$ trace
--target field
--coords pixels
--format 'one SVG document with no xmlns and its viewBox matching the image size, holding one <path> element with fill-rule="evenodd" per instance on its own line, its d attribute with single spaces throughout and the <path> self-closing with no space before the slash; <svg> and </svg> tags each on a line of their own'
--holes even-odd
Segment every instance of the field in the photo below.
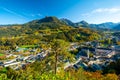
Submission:
<svg viewBox="0 0 120 80">
<path fill-rule="evenodd" d="M 0 53 L 0 56 L 4 56 L 4 54 Z"/>
<path fill-rule="evenodd" d="M 37 46 L 38 45 L 24 45 L 19 48 L 33 48 Z"/>
</svg>

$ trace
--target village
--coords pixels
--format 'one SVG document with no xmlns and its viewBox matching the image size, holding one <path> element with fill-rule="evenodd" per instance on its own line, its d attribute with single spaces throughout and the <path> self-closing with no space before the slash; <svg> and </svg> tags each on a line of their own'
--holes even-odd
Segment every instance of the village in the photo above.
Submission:
<svg viewBox="0 0 120 80">
<path fill-rule="evenodd" d="M 0 66 L 6 67 L 10 67 L 15 70 L 17 70 L 24 67 L 26 65 L 30 63 L 32 63 L 36 61 L 37 60 L 38 60 L 42 59 L 48 55 L 50 50 L 45 50 L 47 51 L 42 50 L 41 52 L 33 55 L 33 54 L 24 55 L 24 56 L 20 54 L 18 54 L 6 53 L 6 57 L 9 60 L 1 60 L 0 62 Z M 35 52 L 37 50 L 33 49 L 32 52 Z M 14 57 L 11 59 L 9 59 L 11 57 Z M 19 50 L 19 51 L 23 51 L 21 50 L 23 49 Z M 18 51 L 17 50 L 17 52 L 18 52 Z M 30 50 L 30 52 L 31 52 L 31 51 Z M 27 53 L 26 52 L 26 54 L 27 54 Z"/>
<path fill-rule="evenodd" d="M 66 70 L 66 69 L 71 67 L 75 69 L 79 69 L 81 67 L 86 70 L 96 71 L 97 70 L 101 70 L 105 68 L 107 66 L 112 62 L 114 62 L 119 59 L 120 59 L 120 46 L 118 45 L 112 44 L 114 45 L 108 45 L 107 47 L 103 46 L 102 47 L 102 43 L 96 41 L 93 41 L 89 42 L 85 42 L 80 44 L 78 43 L 71 43 L 68 49 L 68 51 L 72 51 L 77 50 L 77 52 L 74 58 L 74 62 L 70 62 L 69 60 L 64 62 L 64 70 Z M 22 47 L 18 47 L 17 45 L 16 50 L 13 51 L 9 50 L 5 51 L 4 58 L 6 59 L 1 59 L 0 62 L 0 66 L 3 67 L 9 67 L 15 70 L 18 70 L 22 68 L 26 67 L 26 65 L 33 63 L 36 61 L 40 61 L 42 60 L 51 53 L 51 48 L 49 48 L 45 50 L 46 49 L 31 47 L 33 48 Z M 120 39 L 114 36 L 108 35 L 106 35 L 105 38 L 109 38 L 115 40 L 116 42 L 116 38 L 118 40 Z"/>
<path fill-rule="evenodd" d="M 110 64 L 110 62 L 113 62 L 119 59 L 120 59 L 120 53 L 119 55 L 120 47 L 118 45 L 114 46 L 113 46 L 110 48 L 104 48 L 100 47 L 97 43 L 96 47 L 85 47 L 86 44 L 87 45 L 93 45 L 93 43 L 91 42 L 88 42 L 84 43 L 85 45 L 79 45 L 75 43 L 71 43 L 71 45 L 69 49 L 69 51 L 72 51 L 81 47 L 82 46 L 82 47 L 77 54 L 74 59 L 76 60 L 73 62 L 68 62 L 70 61 L 64 62 L 64 69 L 66 69 L 70 67 L 74 67 L 72 68 L 77 69 L 81 67 L 86 70 L 93 70 L 91 71 L 101 70 L 106 67 L 106 66 Z M 15 70 L 18 70 L 25 67 L 28 64 L 30 64 L 38 60 L 42 60 L 47 56 L 48 56 L 51 51 L 50 47 L 48 50 L 45 50 L 41 49 L 39 53 L 35 53 L 37 49 L 29 49 L 31 50 L 27 49 L 33 54 L 24 55 L 18 54 L 11 54 L 13 53 L 9 51 L 5 51 L 7 52 L 6 55 L 7 60 L 0 60 L 0 66 L 5 67 L 9 67 Z M 25 48 L 17 48 L 15 52 L 19 52 L 23 51 L 24 53 Z M 11 59 L 9 58 L 12 57 Z M 27 54 L 26 52 L 25 54 Z"/>
<path fill-rule="evenodd" d="M 66 66 L 63 68 L 66 69 L 71 67 L 75 69 L 79 69 L 81 67 L 86 70 L 92 71 L 101 70 L 102 70 L 106 67 L 112 62 L 115 62 L 120 59 L 120 46 L 118 45 L 114 45 L 114 46 L 112 45 L 106 48 L 107 47 L 103 47 L 99 45 L 101 43 L 97 43 L 95 46 L 92 42 L 88 42 L 84 43 L 88 45 L 85 46 L 87 46 L 91 45 L 95 47 L 83 47 L 86 45 L 81 45 L 84 46 L 80 49 L 75 58 L 77 60 L 73 63 L 69 63 L 69 61 Z M 74 47 L 70 50 L 73 50 L 77 47 L 79 46 L 72 46 Z"/>
</svg>

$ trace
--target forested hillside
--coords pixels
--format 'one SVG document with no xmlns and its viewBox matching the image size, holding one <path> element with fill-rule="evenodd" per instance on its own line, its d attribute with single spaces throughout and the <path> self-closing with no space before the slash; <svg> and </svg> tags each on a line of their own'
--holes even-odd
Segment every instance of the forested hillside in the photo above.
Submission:
<svg viewBox="0 0 120 80">
<path fill-rule="evenodd" d="M 22 25 L 16 25 L 4 27 L 0 27 L 0 43 L 1 47 L 6 46 L 13 47 L 17 45 L 19 46 L 24 45 L 35 45 L 41 43 L 42 41 L 47 42 L 49 42 L 54 39 L 60 39 L 70 42 L 78 42 L 91 41 L 96 40 L 100 38 L 100 34 L 97 33 L 99 32 L 90 29 L 84 28 L 76 28 L 69 26 L 64 23 L 63 23 L 58 19 L 55 17 L 46 17 L 44 18 L 39 20 L 35 20 Z"/>
</svg>

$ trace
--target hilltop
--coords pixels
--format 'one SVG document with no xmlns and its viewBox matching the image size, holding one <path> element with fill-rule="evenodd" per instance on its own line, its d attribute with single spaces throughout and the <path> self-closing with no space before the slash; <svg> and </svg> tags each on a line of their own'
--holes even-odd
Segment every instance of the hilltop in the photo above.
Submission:
<svg viewBox="0 0 120 80">
<path fill-rule="evenodd" d="M 54 39 L 60 39 L 71 42 L 75 42 L 77 41 L 79 42 L 84 41 L 95 40 L 100 38 L 100 34 L 95 30 L 94 30 L 87 28 L 78 27 L 76 28 L 72 26 L 70 26 L 63 22 L 59 19 L 55 17 L 45 17 L 45 18 L 37 20 L 34 20 L 24 24 L 20 25 L 16 25 L 4 27 L 0 27 L 0 31 L 1 43 L 7 44 L 1 39 L 6 39 L 4 40 L 10 43 L 9 46 L 12 46 L 12 44 L 20 45 L 24 45 L 29 44 L 31 45 L 40 43 L 41 41 L 45 41 L 49 42 Z M 12 38 L 12 43 L 11 41 Z"/>
</svg>

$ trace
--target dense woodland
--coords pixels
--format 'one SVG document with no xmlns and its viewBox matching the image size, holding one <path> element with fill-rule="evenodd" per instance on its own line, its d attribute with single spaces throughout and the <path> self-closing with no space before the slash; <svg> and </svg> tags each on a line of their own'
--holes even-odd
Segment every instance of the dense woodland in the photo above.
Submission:
<svg viewBox="0 0 120 80">
<path fill-rule="evenodd" d="M 0 27 L 0 44 L 2 48 L 1 49 L 4 47 L 8 47 L 13 48 L 17 45 L 17 46 L 26 45 L 31 45 L 40 44 L 42 42 L 49 42 L 53 40 L 54 39 L 60 39 L 70 42 L 81 42 L 97 40 L 101 37 L 99 33 L 90 29 L 84 28 L 77 28 L 71 27 L 67 25 L 64 25 L 66 24 L 61 22 L 55 17 L 47 17 L 49 18 L 45 18 L 41 20 L 38 20 L 27 23 L 23 25 L 19 25 L 4 27 Z"/>
</svg>

